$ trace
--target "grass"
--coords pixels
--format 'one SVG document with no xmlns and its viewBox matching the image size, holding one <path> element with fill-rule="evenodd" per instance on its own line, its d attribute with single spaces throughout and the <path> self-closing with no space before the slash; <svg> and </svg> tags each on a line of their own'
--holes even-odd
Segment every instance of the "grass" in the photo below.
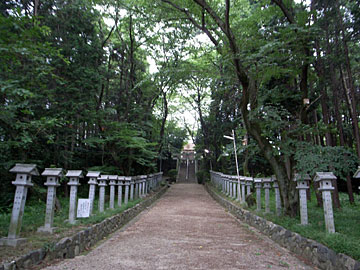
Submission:
<svg viewBox="0 0 360 270">
<path fill-rule="evenodd" d="M 275 192 L 271 189 L 270 196 L 270 207 L 271 213 L 267 214 L 264 213 L 265 205 L 265 197 L 263 189 L 262 192 L 262 211 L 258 212 L 256 210 L 256 205 L 247 209 L 257 215 L 265 218 L 294 232 L 298 233 L 304 237 L 312 239 L 325 245 L 339 253 L 343 253 L 357 260 L 360 260 L 360 195 L 354 193 L 356 205 L 351 205 L 348 200 L 348 195 L 345 193 L 340 193 L 341 210 L 334 208 L 335 234 L 330 234 L 326 233 L 323 208 L 317 206 L 316 196 L 313 191 L 311 195 L 311 201 L 308 201 L 308 217 L 309 225 L 304 226 L 300 224 L 300 218 L 299 214 L 296 218 L 291 218 L 287 216 L 277 216 L 275 213 Z M 216 193 L 223 195 L 218 189 Z M 239 203 L 231 199 L 229 199 L 235 203 Z"/>
<path fill-rule="evenodd" d="M 59 198 L 61 205 L 61 210 L 55 212 L 54 219 L 54 227 L 56 227 L 55 233 L 60 232 L 69 228 L 83 227 L 85 225 L 89 225 L 98 223 L 109 217 L 122 212 L 127 209 L 132 207 L 141 201 L 141 199 L 131 201 L 126 205 L 123 204 L 121 208 L 117 207 L 114 209 L 108 209 L 109 205 L 108 201 L 105 205 L 105 212 L 100 213 L 97 208 L 98 202 L 96 199 L 94 202 L 94 208 L 93 215 L 88 218 L 78 218 L 77 223 L 73 225 L 65 221 L 68 219 L 69 198 Z M 39 227 L 44 225 L 46 204 L 41 201 L 37 202 L 30 202 L 26 204 L 23 219 L 21 231 L 21 235 L 36 232 Z M 11 213 L 6 214 L 0 214 L 0 237 L 6 237 L 8 232 L 9 222 L 10 224 Z"/>
<path fill-rule="evenodd" d="M 27 243 L 22 246 L 17 248 L 7 247 L 0 247 L 0 262 L 10 261 L 15 258 L 35 249 L 44 248 L 47 250 L 51 250 L 57 241 L 64 237 L 70 236 L 79 231 L 93 224 L 99 223 L 107 218 L 120 213 L 133 206 L 139 203 L 142 199 L 138 199 L 131 201 L 126 205 L 123 204 L 122 207 L 117 207 L 117 200 L 116 203 L 115 209 L 108 209 L 109 203 L 105 203 L 105 211 L 101 213 L 98 210 L 98 200 L 94 200 L 94 208 L 93 215 L 88 218 L 78 218 L 76 224 L 72 225 L 65 221 L 68 219 L 69 202 L 69 198 L 59 198 L 61 205 L 61 210 L 54 213 L 54 227 L 56 227 L 53 235 L 47 234 L 37 233 L 38 227 L 44 226 L 46 204 L 42 201 L 30 201 L 26 202 L 21 231 L 20 236 L 28 239 Z M 10 221 L 11 213 L 3 214 L 0 214 L 0 237 L 7 237 Z"/>
</svg>

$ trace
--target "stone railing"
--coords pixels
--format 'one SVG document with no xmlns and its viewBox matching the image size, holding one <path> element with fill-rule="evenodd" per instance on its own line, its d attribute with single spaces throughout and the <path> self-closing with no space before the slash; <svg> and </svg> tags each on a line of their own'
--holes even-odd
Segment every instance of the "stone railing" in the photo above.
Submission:
<svg viewBox="0 0 360 270">
<path fill-rule="evenodd" d="M 276 214 L 281 215 L 282 210 L 279 186 L 277 180 L 274 176 L 266 178 L 251 178 L 251 177 L 227 175 L 219 172 L 210 171 L 210 179 L 213 185 L 219 189 L 220 189 L 223 194 L 231 198 L 236 199 L 242 203 L 245 203 L 245 197 L 251 193 L 251 187 L 256 193 L 256 199 L 257 211 L 262 211 L 262 198 L 261 194 L 263 190 L 265 194 L 265 213 L 270 213 L 270 190 L 274 188 L 275 196 Z M 319 183 L 319 190 L 322 194 L 323 200 L 325 225 L 328 233 L 335 233 L 331 191 L 335 189 L 334 188 L 331 183 L 338 178 L 331 172 L 317 172 L 312 180 Z M 303 175 L 295 174 L 293 180 L 297 182 L 297 188 L 299 192 L 300 204 L 300 216 L 302 225 L 308 225 L 307 199 L 307 191 L 309 188 L 311 178 L 307 175 Z M 245 189 L 247 190 L 245 195 Z"/>
<path fill-rule="evenodd" d="M 148 207 L 165 193 L 167 189 L 167 184 L 153 193 L 139 203 L 123 212 L 108 218 L 99 223 L 90 226 L 70 237 L 66 237 L 55 243 L 47 248 L 43 248 L 32 251 L 27 254 L 20 257 L 9 263 L 5 263 L 4 265 L 0 265 L 0 270 L 13 269 L 33 269 L 34 266 L 39 264 L 46 259 L 54 260 L 72 258 L 79 255 L 83 251 L 87 250 L 105 237 L 114 232 L 120 228 Z"/>
<path fill-rule="evenodd" d="M 81 199 L 77 200 L 77 194 L 80 183 L 79 179 L 84 177 L 83 170 L 70 170 L 65 174 L 63 168 L 46 168 L 41 175 L 47 178 L 44 186 L 48 186 L 45 219 L 45 225 L 37 229 L 39 233 L 53 233 L 54 229 L 53 224 L 56 193 L 56 189 L 59 185 L 59 178 L 65 176 L 69 179 L 68 184 L 70 187 L 70 194 L 69 215 L 68 222 L 72 224 L 76 224 L 76 216 L 85 218 L 90 216 L 93 212 L 94 206 L 94 201 L 96 190 L 96 186 L 99 186 L 99 212 L 103 212 L 105 208 L 105 199 L 106 187 L 110 185 L 110 196 L 109 205 L 111 210 L 115 208 L 116 187 L 118 188 L 117 197 L 117 206 L 120 207 L 122 203 L 126 204 L 132 200 L 145 197 L 150 191 L 158 189 L 162 181 L 162 172 L 148 175 L 132 176 L 131 177 L 114 175 L 105 175 L 97 171 L 88 171 L 87 176 L 89 179 L 89 197 L 85 199 Z M 9 171 L 16 174 L 16 180 L 12 182 L 16 187 L 15 195 L 10 224 L 8 233 L 8 237 L 0 238 L 0 245 L 13 246 L 21 245 L 26 239 L 20 237 L 20 232 L 27 194 L 28 188 L 33 186 L 31 179 L 32 176 L 39 174 L 35 164 L 17 164 Z"/>
<path fill-rule="evenodd" d="M 257 229 L 264 234 L 283 247 L 308 260 L 321 269 L 332 270 L 355 270 L 360 269 L 360 262 L 342 253 L 337 253 L 333 250 L 313 240 L 305 238 L 298 234 L 290 231 L 282 227 L 254 214 L 231 202 L 223 195 L 219 195 L 212 186 L 206 184 L 205 187 L 211 196 L 237 218 Z M 214 181 L 219 184 L 218 179 Z M 219 177 L 215 174 L 212 176 Z"/>
</svg>

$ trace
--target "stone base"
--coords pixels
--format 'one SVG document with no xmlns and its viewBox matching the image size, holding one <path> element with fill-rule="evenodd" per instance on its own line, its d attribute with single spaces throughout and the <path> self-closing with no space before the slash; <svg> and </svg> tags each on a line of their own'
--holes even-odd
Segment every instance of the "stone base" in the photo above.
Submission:
<svg viewBox="0 0 360 270">
<path fill-rule="evenodd" d="M 57 228 L 53 227 L 49 227 L 41 226 L 43 227 L 39 227 L 37 230 L 37 232 L 44 233 L 46 233 L 53 234 L 55 229 Z"/>
<path fill-rule="evenodd" d="M 0 238 L 0 246 L 9 246 L 16 247 L 25 243 L 28 240 L 25 238 L 14 238 L 16 239 L 10 238 Z"/>
<path fill-rule="evenodd" d="M 75 220 L 72 222 L 71 223 L 69 219 L 66 219 L 65 222 L 70 224 L 74 225 L 78 223 L 78 220 Z"/>
</svg>

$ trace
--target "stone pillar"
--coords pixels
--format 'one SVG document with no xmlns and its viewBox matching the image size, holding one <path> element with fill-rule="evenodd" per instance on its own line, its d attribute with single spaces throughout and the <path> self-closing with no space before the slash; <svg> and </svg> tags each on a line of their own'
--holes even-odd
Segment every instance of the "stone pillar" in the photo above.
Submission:
<svg viewBox="0 0 360 270">
<path fill-rule="evenodd" d="M 334 189 L 332 185 L 332 180 L 336 180 L 337 179 L 335 175 L 331 172 L 317 172 L 315 176 L 314 181 L 318 182 L 320 183 L 320 187 L 319 189 L 322 193 L 323 204 L 326 229 L 328 233 L 335 233 L 335 229 L 333 213 L 332 202 L 331 191 L 335 190 Z"/>
<path fill-rule="evenodd" d="M 271 178 L 264 178 L 263 180 L 262 178 L 263 187 L 265 191 L 265 213 L 270 213 L 270 194 L 271 182 L 272 182 Z"/>
<path fill-rule="evenodd" d="M 108 175 L 102 175 L 98 178 L 99 186 L 99 211 L 100 213 L 104 212 L 105 208 L 105 187 L 107 186 L 107 182 L 109 177 Z"/>
<path fill-rule="evenodd" d="M 146 197 L 145 196 L 145 188 L 147 176 L 146 175 L 142 175 L 140 178 L 139 192 L 140 198 Z"/>
<path fill-rule="evenodd" d="M 255 178 L 254 181 L 255 186 L 256 190 L 256 194 L 257 208 L 256 210 L 259 211 L 261 211 L 261 193 L 262 179 L 258 178 Z"/>
<path fill-rule="evenodd" d="M 273 187 L 275 191 L 275 199 L 276 213 L 279 217 L 282 213 L 281 200 L 280 195 L 279 186 L 276 178 L 274 174 L 272 177 L 273 185 Z"/>
<path fill-rule="evenodd" d="M 253 178 L 251 177 L 245 177 L 246 189 L 247 189 L 246 194 L 247 195 L 249 195 L 251 192 L 251 187 L 253 182 Z"/>
<path fill-rule="evenodd" d="M 156 173 L 154 174 L 153 175 L 153 190 L 156 190 L 157 188 L 157 184 L 158 174 Z M 181 163 L 182 165 L 182 162 Z"/>
<path fill-rule="evenodd" d="M 89 186 L 90 184 L 89 191 L 90 209 L 90 216 L 93 212 L 94 206 L 93 208 L 95 198 L 96 186 L 98 183 L 97 184 L 97 179 L 100 175 L 100 172 L 96 171 L 89 171 L 86 176 L 90 178 L 88 182 Z"/>
<path fill-rule="evenodd" d="M 235 199 L 240 202 L 242 201 L 241 190 L 240 175 L 239 178 L 236 174 L 236 176 L 232 176 L 233 182 L 235 185 L 234 194 L 235 192 L 234 196 L 234 200 Z"/>
<path fill-rule="evenodd" d="M 130 201 L 133 201 L 134 199 L 134 192 L 135 178 L 137 177 L 131 177 L 130 180 L 131 178 L 130 183 Z"/>
<path fill-rule="evenodd" d="M 159 172 L 159 183 L 162 183 L 163 181 L 163 172 Z"/>
<path fill-rule="evenodd" d="M 295 187 L 299 190 L 300 208 L 300 213 L 301 225 L 308 225 L 308 220 L 307 201 L 307 191 L 309 188 L 309 183 L 308 185 L 310 179 L 309 175 L 305 175 L 295 174 L 294 177 L 294 181 L 298 182 L 297 183 L 297 187 Z"/>
<path fill-rule="evenodd" d="M 118 206 L 121 207 L 122 205 L 122 192 L 123 194 L 122 188 L 124 184 L 124 178 L 126 177 L 120 176 L 119 175 L 117 180 L 119 181 L 117 182 L 118 188 Z"/>
<path fill-rule="evenodd" d="M 114 209 L 115 205 L 115 186 L 117 185 L 117 181 L 118 177 L 117 175 L 109 175 L 109 179 L 110 193 L 110 198 L 109 207 L 110 209 Z"/>
<path fill-rule="evenodd" d="M 131 179 L 131 177 L 124 177 L 125 192 L 124 197 L 124 203 L 125 205 L 128 204 L 129 198 L 129 191 Z"/>
<path fill-rule="evenodd" d="M 186 180 L 188 180 L 189 176 L 189 158 L 187 154 L 186 165 Z"/>
<path fill-rule="evenodd" d="M 80 184 L 78 179 L 83 177 L 82 171 L 80 170 L 69 170 L 65 176 L 70 178 L 70 182 L 69 180 L 68 184 L 70 187 L 70 194 L 69 213 L 69 217 L 68 222 L 71 224 L 75 224 L 76 222 L 77 202 L 77 193 L 78 187 Z"/>
<path fill-rule="evenodd" d="M 139 176 L 135 176 L 134 179 L 134 193 L 133 198 L 136 199 L 138 198 L 139 192 Z"/>
<path fill-rule="evenodd" d="M 61 168 L 46 168 L 44 172 L 43 171 L 42 176 L 47 176 L 47 181 L 43 184 L 48 187 L 47 190 L 47 200 L 46 205 L 45 222 L 44 226 L 40 227 L 39 227 L 37 231 L 40 232 L 48 233 L 52 234 L 55 228 L 53 226 L 54 213 L 56 194 L 56 188 L 61 185 L 59 183 L 59 178 L 63 176 L 63 169 Z"/>
<path fill-rule="evenodd" d="M 226 180 L 223 174 L 221 173 L 217 173 L 217 174 L 216 178 L 217 176 L 220 182 L 221 180 L 221 189 L 222 193 L 226 194 L 227 191 Z"/>
<path fill-rule="evenodd" d="M 138 198 L 142 198 L 143 181 L 143 176 L 141 175 L 137 177 L 139 178 L 137 180 L 138 184 L 138 190 L 137 194 Z"/>
<path fill-rule="evenodd" d="M 222 176 L 224 177 L 225 185 L 226 185 L 225 188 L 225 194 L 228 196 L 230 196 L 230 183 L 228 178 L 227 175 Z"/>
<path fill-rule="evenodd" d="M 246 184 L 245 177 L 243 176 L 240 177 L 241 193 L 241 203 L 245 203 L 246 193 L 245 195 L 245 190 Z"/>
<path fill-rule="evenodd" d="M 4 238 L 0 238 L 0 246 L 11 246 L 15 247 L 25 242 L 27 240 L 24 238 L 19 238 L 22 223 L 22 219 L 24 211 L 26 200 L 28 187 L 33 186 L 31 179 L 31 175 L 39 175 L 35 164 L 17 164 L 9 171 L 16 174 L 16 180 L 11 183 L 16 186 L 16 188 L 9 229 L 8 233 L 8 237 Z"/>
<path fill-rule="evenodd" d="M 154 174 L 150 174 L 148 180 L 148 193 L 150 193 L 152 189 L 153 175 Z"/>
<path fill-rule="evenodd" d="M 231 199 L 233 196 L 233 188 L 232 181 L 230 176 L 228 176 L 227 180 L 228 178 L 229 188 L 229 195 Z"/>
<path fill-rule="evenodd" d="M 232 176 L 231 179 L 233 187 L 233 194 L 232 198 L 235 199 L 236 199 L 238 194 L 237 193 L 237 178 L 236 176 Z"/>
<path fill-rule="evenodd" d="M 147 177 L 147 175 L 144 175 L 144 178 L 142 180 L 142 190 L 141 194 L 142 192 L 142 197 L 145 197 L 147 193 L 146 192 Z"/>
</svg>

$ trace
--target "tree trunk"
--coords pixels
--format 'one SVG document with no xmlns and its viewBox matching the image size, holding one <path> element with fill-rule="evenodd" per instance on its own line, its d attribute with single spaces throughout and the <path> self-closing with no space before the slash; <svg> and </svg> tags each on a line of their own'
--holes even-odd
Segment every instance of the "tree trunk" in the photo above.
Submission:
<svg viewBox="0 0 360 270">
<path fill-rule="evenodd" d="M 336 1 L 336 9 L 338 20 L 338 24 L 340 28 L 341 32 L 343 48 L 343 53 L 345 60 L 344 62 L 347 75 L 347 79 L 343 78 L 345 89 L 346 95 L 350 106 L 350 110 L 352 121 L 354 135 L 357 153 L 359 160 L 360 158 L 360 134 L 358 124 L 358 117 L 356 108 L 355 89 L 350 61 L 348 48 L 346 38 L 345 28 L 343 24 L 343 19 L 340 10 L 338 1 Z"/>
</svg>

